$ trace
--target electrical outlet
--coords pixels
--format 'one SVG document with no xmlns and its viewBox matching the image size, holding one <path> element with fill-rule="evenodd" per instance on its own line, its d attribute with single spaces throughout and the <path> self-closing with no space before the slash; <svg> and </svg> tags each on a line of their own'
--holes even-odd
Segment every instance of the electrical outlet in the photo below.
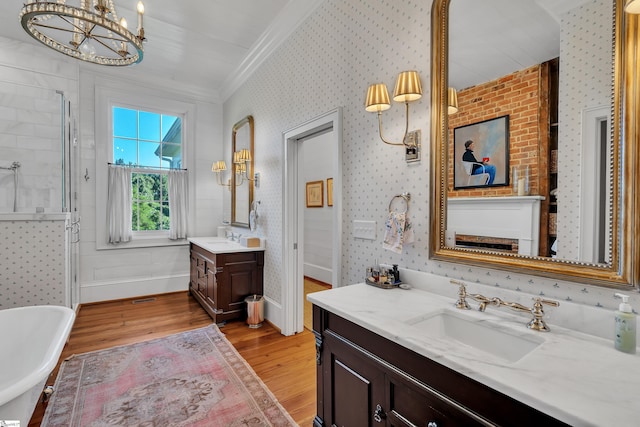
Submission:
<svg viewBox="0 0 640 427">
<path fill-rule="evenodd" d="M 353 237 L 362 239 L 371 240 L 376 240 L 376 221 L 354 220 L 353 223 Z"/>
</svg>

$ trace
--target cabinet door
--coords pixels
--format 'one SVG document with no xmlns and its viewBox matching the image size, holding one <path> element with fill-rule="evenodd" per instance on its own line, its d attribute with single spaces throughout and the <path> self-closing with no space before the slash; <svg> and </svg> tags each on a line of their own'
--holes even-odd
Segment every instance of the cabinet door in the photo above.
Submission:
<svg viewBox="0 0 640 427">
<path fill-rule="evenodd" d="M 323 375 L 324 389 L 328 394 L 325 398 L 324 424 L 329 426 L 348 427 L 371 426 L 386 426 L 386 420 L 384 401 L 384 372 L 363 353 L 347 344 L 327 335 L 324 342 L 322 361 L 323 361 Z"/>
<path fill-rule="evenodd" d="M 441 394 L 409 377 L 404 377 L 394 373 L 388 373 L 386 377 L 386 385 L 388 412 L 388 426 L 399 427 L 419 426 L 430 427 L 466 426 L 489 426 L 493 425 L 462 407 Z"/>
<path fill-rule="evenodd" d="M 221 270 L 221 273 L 217 275 L 216 285 L 217 307 L 223 309 L 224 312 L 235 313 L 240 317 L 245 310 L 245 298 L 250 295 L 257 294 L 262 294 L 262 266 L 259 262 L 263 253 L 251 252 L 241 253 L 225 254 L 224 263 Z"/>
</svg>

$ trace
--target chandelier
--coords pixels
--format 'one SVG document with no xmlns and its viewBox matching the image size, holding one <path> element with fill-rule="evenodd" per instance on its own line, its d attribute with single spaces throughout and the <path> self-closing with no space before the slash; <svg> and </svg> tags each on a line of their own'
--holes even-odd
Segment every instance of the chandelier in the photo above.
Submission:
<svg viewBox="0 0 640 427">
<path fill-rule="evenodd" d="M 128 30 L 125 18 L 118 19 L 114 5 L 114 0 L 68 0 L 48 1 L 32 0 L 25 4 L 20 13 L 21 25 L 31 36 L 45 45 L 57 51 L 77 59 L 102 65 L 115 66 L 124 66 L 139 63 L 143 57 L 143 48 L 142 44 L 145 39 L 143 24 L 144 4 L 140 1 L 137 5 L 137 35 Z M 68 2 L 76 2 L 69 6 Z"/>
</svg>

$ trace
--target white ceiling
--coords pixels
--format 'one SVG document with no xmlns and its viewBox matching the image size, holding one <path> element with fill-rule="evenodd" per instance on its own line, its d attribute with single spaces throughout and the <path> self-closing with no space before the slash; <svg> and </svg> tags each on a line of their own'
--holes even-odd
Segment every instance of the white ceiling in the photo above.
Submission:
<svg viewBox="0 0 640 427">
<path fill-rule="evenodd" d="M 145 7 L 144 23 L 147 40 L 144 47 L 144 60 L 133 67 L 108 67 L 85 63 L 79 63 L 84 67 L 106 73 L 144 81 L 156 80 L 162 84 L 209 94 L 222 100 L 226 97 L 243 63 L 252 62 L 264 49 L 274 49 L 274 39 L 290 33 L 322 0 L 143 0 Z M 0 36 L 40 45 L 22 29 L 18 17 L 25 0 L 0 0 Z M 136 23 L 136 0 L 114 0 L 118 17 L 125 17 L 129 23 Z M 78 0 L 67 0 L 68 4 L 78 6 Z M 79 61 L 69 57 L 68 61 Z"/>
<path fill-rule="evenodd" d="M 558 14 L 563 12 L 557 8 L 575 7 L 575 0 L 501 0 L 454 0 L 450 4 L 449 43 L 449 85 L 459 90 L 498 78 L 559 56 L 560 42 L 560 19 Z"/>
<path fill-rule="evenodd" d="M 323 0 L 143 0 L 145 5 L 145 31 L 148 41 L 145 45 L 144 60 L 133 67 L 107 67 L 81 62 L 81 66 L 99 72 L 144 82 L 151 81 L 218 100 L 225 100 L 241 82 L 243 78 L 289 35 Z M 459 90 L 542 62 L 559 55 L 559 15 L 588 0 L 456 0 L 451 2 L 449 84 Z M 0 35 L 33 44 L 40 45 L 23 30 L 17 17 L 25 0 L 0 0 Z M 136 23 L 136 0 L 115 0 L 117 15 Z M 66 0 L 72 5 L 79 0 Z M 53 56 L 65 57 L 52 51 Z"/>
</svg>

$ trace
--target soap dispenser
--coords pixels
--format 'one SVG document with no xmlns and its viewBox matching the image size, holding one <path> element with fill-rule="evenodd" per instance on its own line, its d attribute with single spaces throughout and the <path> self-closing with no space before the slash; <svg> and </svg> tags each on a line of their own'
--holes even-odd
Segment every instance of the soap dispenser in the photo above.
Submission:
<svg viewBox="0 0 640 427">
<path fill-rule="evenodd" d="M 619 308 L 615 313 L 615 335 L 614 339 L 615 343 L 615 348 L 620 351 L 627 353 L 636 354 L 636 327 L 637 323 L 636 316 L 633 312 L 628 300 L 630 298 L 626 295 L 617 293 L 614 296 L 622 298 L 622 302 L 619 306 Z"/>
</svg>

